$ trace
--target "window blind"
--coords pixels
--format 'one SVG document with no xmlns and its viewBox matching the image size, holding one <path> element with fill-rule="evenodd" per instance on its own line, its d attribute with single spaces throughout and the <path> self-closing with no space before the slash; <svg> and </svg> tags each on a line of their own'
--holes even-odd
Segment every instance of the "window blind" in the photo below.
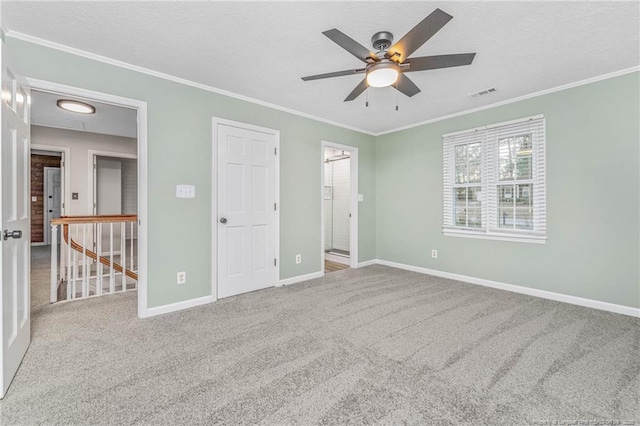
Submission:
<svg viewBox="0 0 640 426">
<path fill-rule="evenodd" d="M 545 123 L 542 115 L 443 135 L 443 233 L 450 235 L 465 234 L 500 239 L 518 239 L 544 241 L 546 234 Z"/>
</svg>

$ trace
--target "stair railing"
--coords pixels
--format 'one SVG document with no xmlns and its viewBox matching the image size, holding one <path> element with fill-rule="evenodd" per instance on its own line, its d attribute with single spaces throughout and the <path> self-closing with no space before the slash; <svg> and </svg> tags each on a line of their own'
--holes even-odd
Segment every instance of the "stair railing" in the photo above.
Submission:
<svg viewBox="0 0 640 426">
<path fill-rule="evenodd" d="M 138 277 L 136 267 L 137 215 L 98 215 L 96 216 L 67 216 L 51 220 L 51 265 L 50 302 L 79 299 L 127 291 L 136 289 Z M 61 241 L 58 241 L 59 227 L 61 227 Z"/>
</svg>

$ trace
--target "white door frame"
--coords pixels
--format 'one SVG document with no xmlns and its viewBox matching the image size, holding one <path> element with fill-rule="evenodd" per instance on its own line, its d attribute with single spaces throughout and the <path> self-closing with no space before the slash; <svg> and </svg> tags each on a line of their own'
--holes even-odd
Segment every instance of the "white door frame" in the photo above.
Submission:
<svg viewBox="0 0 640 426">
<path fill-rule="evenodd" d="M 61 215 L 63 216 L 67 215 L 67 209 L 70 198 L 70 167 L 66 167 L 70 160 L 71 156 L 69 147 L 64 147 L 52 145 L 40 144 L 33 144 L 32 142 L 30 149 L 35 150 L 57 152 L 61 153 L 61 161 L 60 165 L 62 177 L 61 182 L 62 186 L 61 191 L 62 204 L 61 209 Z M 45 224 L 45 232 L 50 232 L 50 228 Z"/>
<path fill-rule="evenodd" d="M 138 286 L 138 318 L 144 318 L 151 316 L 147 304 L 147 278 L 148 274 L 147 267 L 147 192 L 147 102 L 75 87 L 37 79 L 26 77 L 27 86 L 34 90 L 85 98 L 115 105 L 137 109 L 137 144 L 138 166 Z M 64 189 L 69 190 L 67 184 Z"/>
<path fill-rule="evenodd" d="M 61 175 L 61 185 L 63 185 L 62 181 L 64 174 L 64 170 L 61 170 L 62 164 L 62 159 L 61 161 L 61 167 L 53 167 L 47 166 L 43 167 L 43 213 L 44 219 L 43 223 L 44 231 L 43 238 L 44 236 L 44 245 L 48 245 L 51 244 L 51 240 L 50 235 L 51 230 L 47 220 L 48 216 L 47 200 L 47 193 L 48 185 L 47 170 L 59 170 Z M 63 195 L 64 188 L 61 187 L 61 196 L 60 215 L 63 216 L 62 209 L 63 201 L 64 193 Z"/>
<path fill-rule="evenodd" d="M 325 232 L 324 197 L 325 178 L 324 167 L 324 159 L 325 149 L 334 149 L 349 152 L 351 157 L 350 170 L 350 186 L 351 198 L 350 202 L 351 210 L 350 233 L 350 253 L 349 264 L 350 268 L 358 268 L 358 262 L 358 171 L 359 167 L 358 154 L 358 148 L 356 147 L 322 140 L 321 145 L 321 175 L 320 184 L 321 236 L 321 269 L 323 276 L 325 272 Z"/>
<path fill-rule="evenodd" d="M 211 286 L 213 301 L 218 300 L 217 277 L 217 265 L 218 253 L 217 249 L 218 233 L 218 220 L 217 213 L 218 201 L 217 186 L 218 168 L 217 164 L 218 132 L 218 125 L 224 125 L 269 134 L 274 136 L 276 153 L 275 157 L 274 184 L 274 191 L 276 205 L 274 231 L 275 235 L 274 242 L 274 254 L 276 257 L 277 266 L 275 267 L 274 286 L 280 286 L 280 268 L 281 264 L 280 259 L 280 134 L 279 130 L 272 129 L 236 121 L 213 117 L 212 122 L 212 206 L 211 214 L 212 222 L 212 241 L 211 245 L 212 253 L 212 269 Z"/>
<path fill-rule="evenodd" d="M 97 215 L 97 201 L 96 197 L 97 195 L 96 186 L 97 182 L 96 177 L 96 171 L 94 168 L 96 156 L 116 158 L 134 159 L 138 158 L 137 154 L 132 154 L 100 150 L 96 150 L 88 149 L 88 164 L 89 200 L 89 211 L 93 211 L 93 215 Z"/>
</svg>

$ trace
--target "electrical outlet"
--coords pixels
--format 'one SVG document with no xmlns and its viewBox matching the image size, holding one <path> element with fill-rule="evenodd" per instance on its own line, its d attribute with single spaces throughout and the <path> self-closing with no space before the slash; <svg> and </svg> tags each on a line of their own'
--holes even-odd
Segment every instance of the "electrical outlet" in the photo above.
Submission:
<svg viewBox="0 0 640 426">
<path fill-rule="evenodd" d="M 432 259 L 433 258 L 438 258 L 438 251 L 434 249 L 431 252 Z"/>
<path fill-rule="evenodd" d="M 182 284 L 186 283 L 187 275 L 186 271 L 182 271 L 177 273 L 177 284 Z"/>
<path fill-rule="evenodd" d="M 301 254 L 297 254 L 295 260 L 296 260 L 296 264 L 301 264 L 302 262 L 302 258 Z"/>
</svg>

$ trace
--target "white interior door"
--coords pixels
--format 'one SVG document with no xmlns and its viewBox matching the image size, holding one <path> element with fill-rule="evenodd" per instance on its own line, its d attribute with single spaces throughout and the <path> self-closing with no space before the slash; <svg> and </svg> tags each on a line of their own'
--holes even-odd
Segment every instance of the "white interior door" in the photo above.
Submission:
<svg viewBox="0 0 640 426">
<path fill-rule="evenodd" d="M 60 168 L 50 167 L 44 167 L 45 191 L 45 212 L 44 239 L 46 244 L 50 244 L 50 236 L 51 232 L 50 221 L 61 216 L 61 172 Z M 60 241 L 60 227 L 58 227 L 58 241 Z"/>
<path fill-rule="evenodd" d="M 233 126 L 218 124 L 217 139 L 217 181 L 218 219 L 217 262 L 218 268 L 217 285 L 219 298 L 230 296 L 274 286 L 276 277 L 275 234 L 276 209 L 275 200 L 275 135 Z"/>
<path fill-rule="evenodd" d="M 1 76 L 2 98 L 1 117 L 2 137 L 0 185 L 2 206 L 0 210 L 2 227 L 0 268 L 2 276 L 1 306 L 2 310 L 1 320 L 2 345 L 0 355 L 2 370 L 0 381 L 1 398 L 4 396 L 30 343 L 30 295 L 29 291 L 30 273 L 30 169 L 29 165 L 30 153 L 29 133 L 30 125 L 28 92 L 15 77 L 12 68 L 8 62 L 4 43 L 0 43 L 2 72 Z"/>
</svg>

